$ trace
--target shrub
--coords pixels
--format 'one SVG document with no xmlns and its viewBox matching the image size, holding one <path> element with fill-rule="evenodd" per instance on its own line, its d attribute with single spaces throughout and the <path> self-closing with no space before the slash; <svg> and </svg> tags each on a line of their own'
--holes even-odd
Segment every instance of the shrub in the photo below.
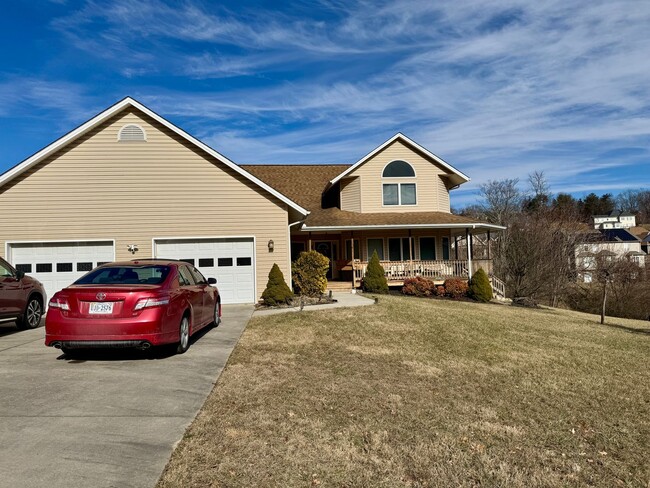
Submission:
<svg viewBox="0 0 650 488">
<path fill-rule="evenodd" d="M 327 287 L 327 273 L 329 269 L 329 259 L 316 251 L 312 250 L 307 252 L 302 252 L 293 265 L 293 276 L 294 284 L 301 295 L 312 297 L 317 297 L 323 294 Z"/>
<path fill-rule="evenodd" d="M 445 280 L 444 285 L 445 292 L 447 296 L 451 297 L 456 299 L 461 298 L 467 295 L 468 287 L 467 282 L 461 279 L 457 278 L 452 278 Z"/>
<path fill-rule="evenodd" d="M 426 297 L 434 295 L 436 291 L 435 283 L 433 281 L 420 277 L 414 278 L 407 278 L 404 282 L 402 290 L 402 294 L 422 297 L 426 296 Z"/>
<path fill-rule="evenodd" d="M 377 252 L 375 250 L 368 264 L 362 284 L 363 290 L 367 292 L 378 293 L 388 293 L 388 285 L 384 269 L 380 264 Z"/>
<path fill-rule="evenodd" d="M 489 302 L 493 296 L 493 292 L 487 275 L 483 269 L 479 268 L 477 272 L 472 277 L 469 284 L 468 296 L 480 302 Z"/>
<path fill-rule="evenodd" d="M 280 303 L 288 303 L 293 296 L 293 293 L 285 281 L 283 274 L 278 265 L 274 263 L 270 272 L 269 272 L 267 285 L 262 295 L 263 300 L 265 305 L 274 306 Z"/>
<path fill-rule="evenodd" d="M 436 296 L 443 297 L 445 294 L 445 290 L 444 286 L 440 285 L 438 287 L 437 285 L 435 292 L 436 292 Z"/>
</svg>

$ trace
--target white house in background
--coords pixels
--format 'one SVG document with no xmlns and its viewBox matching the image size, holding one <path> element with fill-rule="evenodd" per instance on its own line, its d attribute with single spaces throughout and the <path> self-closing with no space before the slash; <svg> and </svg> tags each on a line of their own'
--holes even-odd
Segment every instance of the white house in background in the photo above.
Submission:
<svg viewBox="0 0 650 488">
<path fill-rule="evenodd" d="M 575 250 L 575 259 L 578 282 L 591 283 L 597 268 L 597 256 L 607 256 L 613 259 L 627 259 L 636 264 L 641 268 L 645 268 L 646 258 L 646 254 L 641 249 L 642 241 L 625 229 L 604 229 L 599 232 L 587 235 L 583 242 L 576 245 Z"/>
<path fill-rule="evenodd" d="M 625 212 L 619 212 L 613 211 L 605 215 L 596 215 L 592 216 L 594 229 L 628 229 L 636 226 L 636 219 L 634 214 Z"/>
</svg>

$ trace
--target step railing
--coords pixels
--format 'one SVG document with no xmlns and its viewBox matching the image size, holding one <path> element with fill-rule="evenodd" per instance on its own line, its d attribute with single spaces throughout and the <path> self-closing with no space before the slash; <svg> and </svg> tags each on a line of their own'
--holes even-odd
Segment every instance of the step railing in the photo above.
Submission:
<svg viewBox="0 0 650 488">
<path fill-rule="evenodd" d="M 492 287 L 494 296 L 497 298 L 505 298 L 506 294 L 505 283 L 501 280 L 494 276 L 490 276 L 490 280 Z"/>
</svg>

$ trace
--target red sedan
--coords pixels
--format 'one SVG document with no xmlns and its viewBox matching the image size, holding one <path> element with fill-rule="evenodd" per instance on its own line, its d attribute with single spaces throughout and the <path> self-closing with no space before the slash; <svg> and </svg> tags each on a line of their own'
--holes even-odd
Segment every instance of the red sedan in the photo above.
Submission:
<svg viewBox="0 0 650 488">
<path fill-rule="evenodd" d="M 219 325 L 221 318 L 221 302 L 215 278 L 206 279 L 193 265 L 181 261 L 165 260 L 136 260 L 138 261 L 110 263 L 98 267 L 52 297 L 46 316 L 46 345 L 62 349 L 64 353 L 75 349 L 96 348 L 132 347 L 147 349 L 152 346 L 175 344 L 177 353 L 183 353 L 189 348 L 191 335 L 209 324 Z"/>
</svg>

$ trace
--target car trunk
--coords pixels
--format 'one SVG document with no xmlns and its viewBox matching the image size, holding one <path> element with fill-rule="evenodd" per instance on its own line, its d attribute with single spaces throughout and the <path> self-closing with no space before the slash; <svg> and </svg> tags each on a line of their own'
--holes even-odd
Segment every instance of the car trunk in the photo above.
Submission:
<svg viewBox="0 0 650 488">
<path fill-rule="evenodd" d="M 67 316 L 78 318 L 98 319 L 131 317 L 135 314 L 134 307 L 140 299 L 156 295 L 161 286 L 157 285 L 115 285 L 101 286 L 75 285 L 67 288 L 64 292 L 67 296 L 67 300 L 70 308 Z"/>
</svg>

